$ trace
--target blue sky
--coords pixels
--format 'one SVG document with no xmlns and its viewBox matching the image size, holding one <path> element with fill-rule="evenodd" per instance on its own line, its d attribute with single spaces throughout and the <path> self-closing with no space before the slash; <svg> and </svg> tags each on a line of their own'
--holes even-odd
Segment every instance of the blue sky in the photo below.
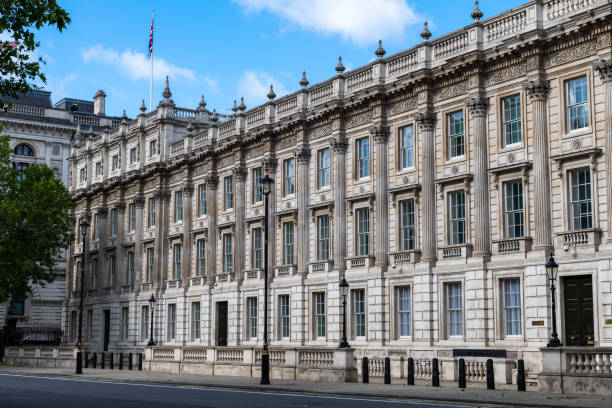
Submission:
<svg viewBox="0 0 612 408">
<path fill-rule="evenodd" d="M 470 23 L 474 0 L 407 1 L 403 0 L 211 0 L 189 1 L 59 1 L 69 11 L 73 23 L 62 33 L 44 28 L 39 35 L 41 46 L 38 53 L 48 61 L 44 69 L 48 79 L 45 88 L 51 91 L 54 102 L 63 97 L 90 99 L 99 88 L 107 93 L 106 114 L 121 115 L 123 108 L 131 118 L 136 115 L 143 98 L 149 106 L 149 67 L 146 55 L 151 17 L 151 9 L 155 10 L 154 54 L 155 58 L 154 105 L 160 100 L 164 77 L 168 73 L 173 98 L 178 106 L 195 108 L 203 93 L 210 109 L 216 108 L 218 112 L 228 112 L 234 100 L 243 96 L 249 108 L 266 101 L 265 95 L 271 82 L 279 96 L 296 90 L 304 69 L 311 84 L 324 80 L 334 75 L 338 56 L 342 56 L 344 64 L 350 70 L 372 61 L 379 37 L 388 55 L 419 44 L 423 21 L 427 20 L 434 38 Z M 524 3 L 518 0 L 480 0 L 480 7 L 486 18 Z"/>
</svg>

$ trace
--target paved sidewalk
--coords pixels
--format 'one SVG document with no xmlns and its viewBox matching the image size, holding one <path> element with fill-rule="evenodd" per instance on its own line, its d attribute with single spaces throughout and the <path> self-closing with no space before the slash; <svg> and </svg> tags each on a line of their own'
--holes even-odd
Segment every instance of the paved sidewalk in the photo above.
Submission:
<svg viewBox="0 0 612 408">
<path fill-rule="evenodd" d="M 585 395 L 549 394 L 534 391 L 522 392 L 510 390 L 497 390 L 491 391 L 475 388 L 461 389 L 450 387 L 435 388 L 422 386 L 346 383 L 320 383 L 286 380 L 271 380 L 271 386 L 262 386 L 256 378 L 222 376 L 207 376 L 192 374 L 182 374 L 140 371 L 97 369 L 84 369 L 83 376 L 76 376 L 73 369 L 45 368 L 32 368 L 0 366 L 0 374 L 12 374 L 70 378 L 92 380 L 202 387 L 211 387 L 263 391 L 316 394 L 357 397 L 376 397 L 419 400 L 461 402 L 465 403 L 510 405 L 524 407 L 607 408 L 612 407 L 612 397 Z"/>
</svg>

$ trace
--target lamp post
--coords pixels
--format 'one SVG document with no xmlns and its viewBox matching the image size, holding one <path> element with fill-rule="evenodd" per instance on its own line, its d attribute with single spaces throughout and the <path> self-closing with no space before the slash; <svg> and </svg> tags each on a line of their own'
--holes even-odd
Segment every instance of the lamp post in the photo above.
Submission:
<svg viewBox="0 0 612 408">
<path fill-rule="evenodd" d="M 340 293 L 343 298 L 343 311 L 342 334 L 342 338 L 338 348 L 346 348 L 350 347 L 347 341 L 346 332 L 346 298 L 348 294 L 349 290 L 349 285 L 346 280 L 344 275 L 339 285 Z"/>
<path fill-rule="evenodd" d="M 261 379 L 260 384 L 265 385 L 270 384 L 269 377 L 269 363 L 268 340 L 268 262 L 269 216 L 269 195 L 271 192 L 271 186 L 274 181 L 269 177 L 268 170 L 266 168 L 264 176 L 260 181 L 264 198 L 265 215 L 264 220 L 265 227 L 264 232 L 264 321 L 263 344 L 261 363 Z"/>
<path fill-rule="evenodd" d="M 153 337 L 153 330 L 154 324 L 153 326 L 154 316 L 154 309 L 156 304 L 156 300 L 153 294 L 151 294 L 151 298 L 149 299 L 150 317 L 150 337 L 147 346 L 155 346 L 155 343 Z"/>
<path fill-rule="evenodd" d="M 545 266 L 547 274 L 550 284 L 551 298 L 552 320 L 552 328 L 551 337 L 546 347 L 558 347 L 562 345 L 558 337 L 556 326 L 556 311 L 555 288 L 555 282 L 557 275 L 558 270 L 558 266 L 554 259 L 551 254 Z"/>
<path fill-rule="evenodd" d="M 87 231 L 89 224 L 85 216 L 80 222 L 80 234 L 81 232 L 83 246 L 82 251 L 82 264 L 79 272 L 80 274 L 79 282 L 80 288 L 80 295 L 79 314 L 77 347 L 76 374 L 82 374 L 82 329 L 83 309 L 84 287 L 84 281 L 85 267 L 87 260 Z"/>
</svg>

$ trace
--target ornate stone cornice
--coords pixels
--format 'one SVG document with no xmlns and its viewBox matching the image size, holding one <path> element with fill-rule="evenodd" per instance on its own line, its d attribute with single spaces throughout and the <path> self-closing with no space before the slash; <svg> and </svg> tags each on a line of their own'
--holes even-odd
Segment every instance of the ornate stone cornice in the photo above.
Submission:
<svg viewBox="0 0 612 408">
<path fill-rule="evenodd" d="M 598 72 L 603 82 L 608 82 L 612 81 L 612 58 L 607 59 L 603 59 L 595 61 L 592 64 L 593 68 Z"/>
<path fill-rule="evenodd" d="M 373 139 L 376 144 L 382 144 L 387 143 L 390 135 L 390 130 L 389 126 L 379 124 L 369 128 L 369 132 Z"/>
<path fill-rule="evenodd" d="M 416 113 L 414 117 L 421 130 L 433 130 L 435 125 L 436 119 L 436 113 L 428 111 L 426 112 L 420 112 Z"/>
<path fill-rule="evenodd" d="M 215 174 L 209 174 L 205 176 L 205 181 L 207 188 L 208 189 L 213 190 L 217 190 L 219 182 L 219 177 Z"/>
<path fill-rule="evenodd" d="M 342 137 L 333 137 L 329 139 L 329 141 L 330 145 L 335 153 L 339 153 L 343 154 L 347 152 L 348 146 L 348 142 L 346 138 Z"/>
<path fill-rule="evenodd" d="M 472 116 L 485 116 L 487 112 L 488 108 L 488 102 L 486 98 L 479 96 L 474 96 L 468 98 L 465 103 L 469 110 Z"/>
<path fill-rule="evenodd" d="M 295 153 L 298 163 L 303 164 L 308 164 L 310 160 L 311 156 L 311 149 L 310 149 L 306 147 L 298 147 L 300 148 L 296 148 Z"/>
<path fill-rule="evenodd" d="M 535 78 L 537 79 L 532 79 L 527 81 L 523 83 L 523 87 L 528 94 L 531 100 L 543 100 L 547 99 L 548 93 L 550 89 L 548 83 L 549 82 L 539 78 Z"/>
</svg>

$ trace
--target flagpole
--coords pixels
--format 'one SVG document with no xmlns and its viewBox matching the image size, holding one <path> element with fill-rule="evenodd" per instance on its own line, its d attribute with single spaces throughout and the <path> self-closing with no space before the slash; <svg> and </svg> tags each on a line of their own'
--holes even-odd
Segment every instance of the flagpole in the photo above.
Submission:
<svg viewBox="0 0 612 408">
<path fill-rule="evenodd" d="M 150 56 L 150 96 L 149 111 L 151 112 L 153 109 L 152 101 L 153 87 L 153 49 L 151 49 Z M 154 14 L 154 10 L 152 10 L 152 25 L 151 29 L 153 29 Z"/>
</svg>

